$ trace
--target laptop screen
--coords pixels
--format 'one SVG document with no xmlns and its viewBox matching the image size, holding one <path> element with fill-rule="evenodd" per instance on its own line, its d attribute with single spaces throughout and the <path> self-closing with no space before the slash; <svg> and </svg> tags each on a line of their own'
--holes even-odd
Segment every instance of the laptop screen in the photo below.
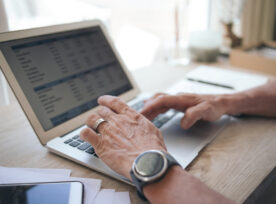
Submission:
<svg viewBox="0 0 276 204">
<path fill-rule="evenodd" d="M 39 36 L 0 43 L 0 48 L 26 97 L 42 126 L 44 130 L 48 130 L 69 120 L 89 110 L 97 105 L 97 98 L 102 95 L 107 94 L 117 96 L 133 88 L 125 72 L 116 57 L 103 32 L 99 26 L 94 27 Z"/>
</svg>

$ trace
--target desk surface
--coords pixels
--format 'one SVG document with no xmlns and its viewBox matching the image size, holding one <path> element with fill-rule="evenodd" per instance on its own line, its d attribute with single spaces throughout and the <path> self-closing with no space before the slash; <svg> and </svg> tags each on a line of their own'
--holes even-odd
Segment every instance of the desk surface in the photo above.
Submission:
<svg viewBox="0 0 276 204">
<path fill-rule="evenodd" d="M 219 135 L 214 141 L 203 149 L 198 157 L 188 168 L 189 173 L 195 176 L 212 188 L 233 200 L 239 203 L 243 202 L 273 168 L 276 164 L 276 119 L 270 119 L 258 117 L 245 117 L 247 118 L 233 119 L 231 122 Z M 105 176 L 71 161 L 55 155 L 47 151 L 39 142 L 24 114 L 17 102 L 14 102 L 10 105 L 0 107 L 0 165 L 10 167 L 51 168 L 67 168 L 72 170 L 72 176 L 92 178 L 97 178 L 102 180 L 102 188 L 114 188 L 118 191 L 129 191 L 131 198 L 132 204 L 142 203 L 136 194 L 136 190 L 132 187 Z M 182 79 L 186 72 L 196 65 L 191 65 L 187 67 L 170 67 L 159 65 L 135 71 L 133 75 L 140 86 L 142 91 L 153 92 L 161 91 L 178 80 Z"/>
</svg>

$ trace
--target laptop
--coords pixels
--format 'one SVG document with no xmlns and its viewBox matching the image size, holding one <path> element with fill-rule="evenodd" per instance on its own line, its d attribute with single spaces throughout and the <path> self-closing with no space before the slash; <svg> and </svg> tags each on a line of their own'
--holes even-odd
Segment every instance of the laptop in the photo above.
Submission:
<svg viewBox="0 0 276 204">
<path fill-rule="evenodd" d="M 129 180 L 119 175 L 108 167 L 97 155 L 91 145 L 80 139 L 79 134 L 81 129 L 85 127 L 85 121 L 90 114 L 97 109 L 97 97 L 107 94 L 118 96 L 138 111 L 143 107 L 143 100 L 149 95 L 141 93 L 131 74 L 123 62 L 103 24 L 97 20 L 39 28 L 4 33 L 0 34 L 0 65 L 3 72 L 37 136 L 41 144 L 54 153 L 121 181 L 131 184 Z M 216 122 L 206 122 L 200 121 L 187 131 L 180 128 L 180 120 L 183 114 L 170 109 L 168 112 L 160 115 L 153 121 L 156 126 L 161 129 L 169 152 L 175 157 L 184 168 L 195 158 L 200 150 L 215 138 L 215 137 L 229 121 L 229 116 L 224 116 Z M 199 85 L 186 79 L 186 83 L 194 84 L 198 91 L 207 84 Z M 214 94 L 218 90 L 230 91 L 222 87 L 210 87 Z M 172 92 L 178 89 L 174 88 Z"/>
</svg>

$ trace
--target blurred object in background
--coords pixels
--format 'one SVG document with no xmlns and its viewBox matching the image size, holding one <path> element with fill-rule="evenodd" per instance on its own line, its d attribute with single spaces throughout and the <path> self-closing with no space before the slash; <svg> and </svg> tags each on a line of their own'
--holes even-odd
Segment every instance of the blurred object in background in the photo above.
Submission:
<svg viewBox="0 0 276 204">
<path fill-rule="evenodd" d="M 201 62 L 215 62 L 220 52 L 220 48 L 222 43 L 222 38 L 220 33 L 219 32 L 207 31 L 202 31 L 200 32 L 194 32 L 190 33 L 189 44 L 188 48 L 189 50 L 189 54 L 192 60 L 193 60 Z"/>
<path fill-rule="evenodd" d="M 267 41 L 276 40 L 276 35 L 274 29 L 275 29 L 276 13 L 276 0 L 247 0 L 243 14 L 242 21 L 242 29 L 243 41 L 242 45 L 245 47 L 250 46 L 255 46 Z"/>
<path fill-rule="evenodd" d="M 243 47 L 254 46 L 261 44 L 263 42 L 271 41 L 276 39 L 276 26 L 275 28 L 276 20 L 276 1 L 274 0 L 211 0 L 210 13 L 210 29 L 224 33 L 224 46 L 222 47 L 221 52 L 228 55 L 232 47 L 243 46 Z"/>
<path fill-rule="evenodd" d="M 168 46 L 168 60 L 169 64 L 174 65 L 181 65 L 185 66 L 185 65 L 189 64 L 190 60 L 188 54 L 188 44 L 191 33 L 196 32 L 207 31 L 209 24 L 209 9 L 211 0 L 175 0 L 174 13 L 173 11 L 174 17 L 174 40 L 173 47 Z"/>
<path fill-rule="evenodd" d="M 231 48 L 237 47 L 241 45 L 242 41 L 241 37 L 239 37 L 234 33 L 233 28 L 234 22 L 240 21 L 246 0 L 221 0 L 218 2 L 219 18 L 220 21 L 223 26 L 223 33 L 224 31 L 223 38 L 223 45 L 221 49 L 221 52 L 225 54 L 229 54 Z"/>
<path fill-rule="evenodd" d="M 141 0 L 137 1 L 133 0 L 118 0 L 116 1 L 104 0 L 6 0 L 0 0 L 4 1 L 10 30 L 14 30 L 51 25 L 92 19 L 96 18 L 101 20 L 106 24 L 113 39 L 125 62 L 131 70 L 147 66 L 157 62 L 167 62 L 173 59 L 179 59 L 186 56 L 186 52 L 189 33 L 195 31 L 204 31 L 208 29 L 209 15 L 209 7 L 211 0 Z M 144 46 L 145 53 L 141 54 L 142 47 Z M 132 32 L 136 29 L 137 33 Z"/>
<path fill-rule="evenodd" d="M 129 25 L 124 25 L 126 26 L 122 27 L 115 40 L 116 44 L 115 44 L 118 49 L 119 53 L 121 53 L 128 68 L 130 68 L 133 70 L 143 67 L 148 66 L 150 66 L 155 59 L 157 51 L 158 51 L 160 44 L 160 40 L 154 35 L 150 33 L 133 26 Z"/>
<path fill-rule="evenodd" d="M 7 105 L 9 104 L 8 88 L 6 87 L 8 86 L 6 81 L 3 75 L 1 69 L 0 71 L 0 106 Z M 7 21 L 6 14 L 4 7 L 4 3 L 0 0 L 0 32 L 4 32 L 8 31 L 8 25 Z"/>
<path fill-rule="evenodd" d="M 3 32 L 8 31 L 8 25 L 7 21 L 5 8 L 4 6 L 4 2 L 1 0 L 0 1 L 0 32 Z"/>
<path fill-rule="evenodd" d="M 243 45 L 249 45 L 273 39 L 273 33 L 275 21 L 275 0 L 172 0 L 141 0 L 137 1 L 133 0 L 118 0 L 116 1 L 104 0 L 8 0 L 0 0 L 0 29 L 8 30 L 5 21 L 3 2 L 5 5 L 9 30 L 14 30 L 86 20 L 97 18 L 103 21 L 107 26 L 114 41 L 129 69 L 133 70 L 138 68 L 145 67 L 157 62 L 168 62 L 174 64 L 183 64 L 188 63 L 187 52 L 190 33 L 199 32 L 212 31 L 224 34 L 224 53 L 228 53 L 231 48 L 240 44 L 243 37 Z M 143 46 L 146 51 L 143 53 Z"/>
<path fill-rule="evenodd" d="M 21 1 L 13 0 L 2 0 L 4 2 L 8 19 L 9 29 L 12 30 L 16 30 L 29 28 L 46 26 L 56 24 L 68 23 L 86 20 L 97 18 L 102 20 L 106 24 L 110 16 L 110 10 L 105 8 L 101 8 L 90 3 L 80 0 L 19 0 Z"/>
<path fill-rule="evenodd" d="M 240 67 L 255 71 L 273 75 L 276 76 L 276 42 L 271 41 L 273 42 L 267 42 L 259 44 L 261 45 L 255 46 L 242 47 L 236 48 L 231 50 L 230 57 L 230 61 L 231 65 L 238 67 Z"/>
</svg>

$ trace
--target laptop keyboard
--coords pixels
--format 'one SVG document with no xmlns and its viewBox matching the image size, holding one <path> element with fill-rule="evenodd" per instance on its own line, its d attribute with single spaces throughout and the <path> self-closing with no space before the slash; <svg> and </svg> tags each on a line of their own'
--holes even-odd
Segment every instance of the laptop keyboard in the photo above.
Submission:
<svg viewBox="0 0 276 204">
<path fill-rule="evenodd" d="M 98 157 L 94 150 L 94 148 L 88 143 L 82 140 L 81 140 L 79 135 L 76 135 L 71 138 L 64 141 L 64 143 L 78 149 L 78 150 L 83 151 L 96 157 Z M 167 111 L 166 113 L 160 114 L 152 121 L 154 125 L 158 128 L 160 128 L 177 114 L 177 111 L 170 109 L 172 110 Z M 144 100 L 140 101 L 131 106 L 131 107 L 137 111 L 139 111 L 142 109 L 144 105 Z"/>
<path fill-rule="evenodd" d="M 89 154 L 94 155 L 92 156 L 98 157 L 94 150 L 94 148 L 88 143 L 82 140 L 81 140 L 79 135 L 76 135 L 71 138 L 66 140 L 65 142 L 64 140 L 64 143 L 76 148 L 80 150 L 80 151 L 84 151 Z"/>
<path fill-rule="evenodd" d="M 152 121 L 154 125 L 158 128 L 160 128 L 171 119 L 177 114 L 177 111 L 171 109 L 166 112 L 167 113 L 160 114 Z M 131 106 L 131 107 L 137 111 L 139 111 L 143 108 L 144 104 L 144 101 L 142 100 L 138 102 Z"/>
</svg>

